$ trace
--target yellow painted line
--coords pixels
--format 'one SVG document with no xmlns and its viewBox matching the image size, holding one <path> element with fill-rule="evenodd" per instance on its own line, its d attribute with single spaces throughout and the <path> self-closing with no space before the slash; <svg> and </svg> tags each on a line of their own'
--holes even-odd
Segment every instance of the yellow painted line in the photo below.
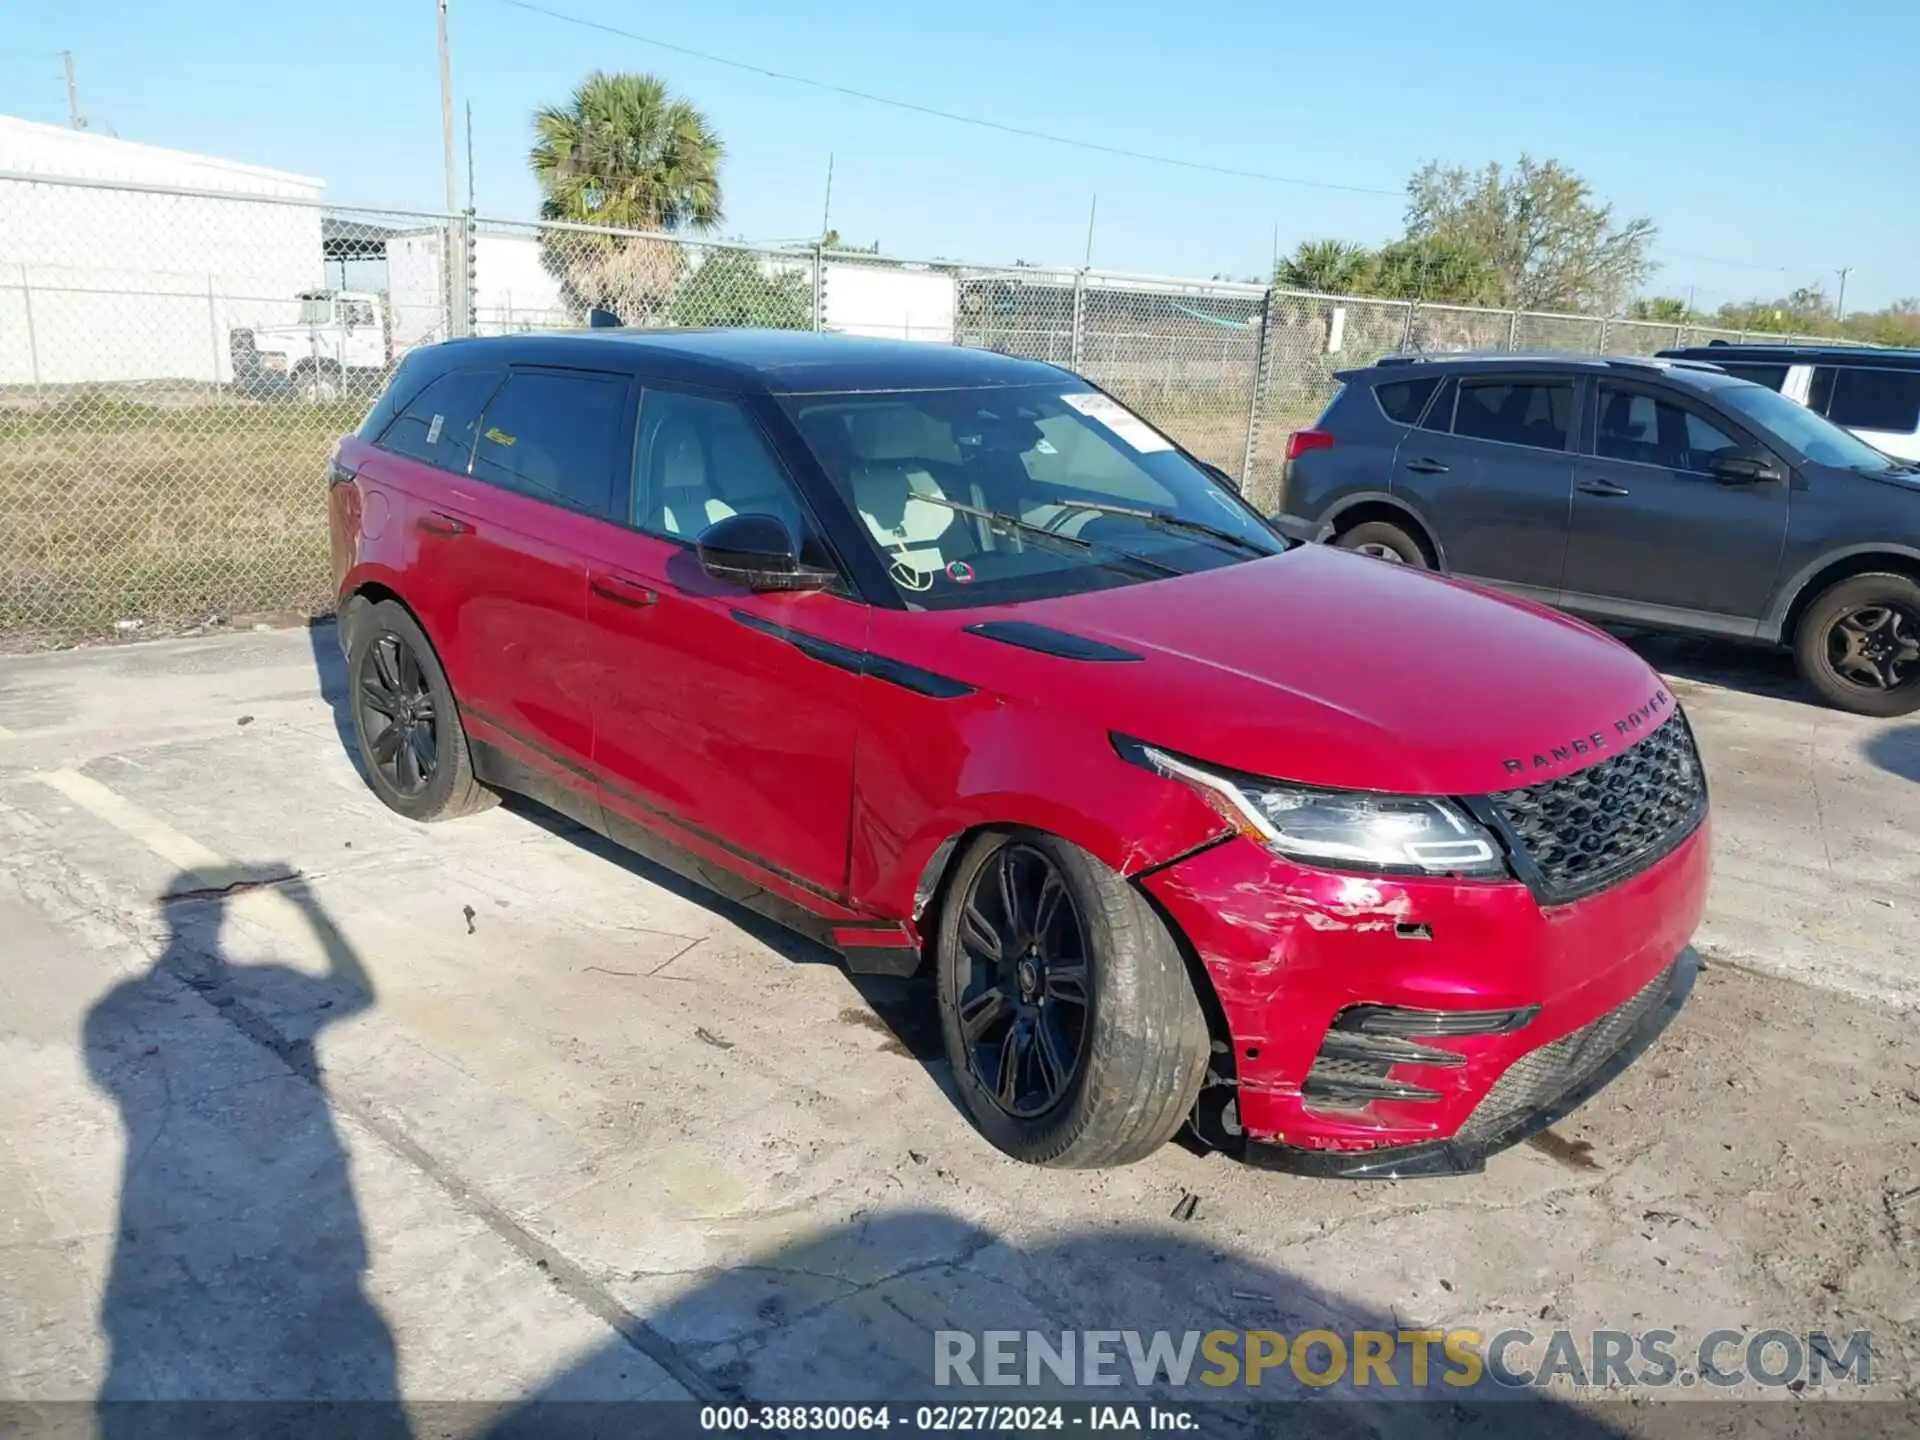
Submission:
<svg viewBox="0 0 1920 1440">
<path fill-rule="evenodd" d="M 285 893 L 271 885 L 232 893 L 220 901 L 230 916 L 252 922 L 286 947 L 300 970 L 317 975 L 357 968 L 383 1011 L 449 1063 L 580 1134 L 596 1140 L 604 1136 L 610 1097 L 573 1079 L 544 1049 L 521 1040 L 491 1015 L 461 1003 L 443 991 L 407 984 L 386 963 L 366 961 L 316 909 L 299 905 Z M 102 783 L 73 769 L 40 773 L 36 779 L 181 870 L 171 890 L 215 889 L 274 873 L 240 865 L 180 831 Z M 693 1216 L 716 1220 L 737 1214 L 748 1191 L 740 1177 L 696 1147 L 669 1140 L 647 1149 L 635 1173 L 661 1188 Z"/>
</svg>

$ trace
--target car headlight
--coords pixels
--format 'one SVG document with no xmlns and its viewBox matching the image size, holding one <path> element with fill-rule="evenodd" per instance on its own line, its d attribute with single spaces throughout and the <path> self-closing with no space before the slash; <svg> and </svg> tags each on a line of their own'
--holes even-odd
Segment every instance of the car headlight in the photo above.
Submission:
<svg viewBox="0 0 1920 1440">
<path fill-rule="evenodd" d="M 1454 802 L 1441 798 L 1324 790 L 1211 769 L 1151 745 L 1115 739 L 1123 757 L 1187 785 L 1245 835 L 1285 858 L 1334 869 L 1491 878 L 1510 874 L 1500 847 L 1488 832 Z"/>
</svg>

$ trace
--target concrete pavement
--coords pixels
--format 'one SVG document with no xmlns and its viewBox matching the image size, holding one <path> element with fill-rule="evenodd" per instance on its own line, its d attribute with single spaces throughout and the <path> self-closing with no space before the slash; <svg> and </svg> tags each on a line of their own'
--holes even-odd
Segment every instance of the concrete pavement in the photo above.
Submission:
<svg viewBox="0 0 1920 1440">
<path fill-rule="evenodd" d="M 1901 1004 L 1920 999 L 1920 727 L 1855 721 L 1783 697 L 1765 664 L 1707 677 L 1698 655 L 1662 655 L 1706 745 L 1721 838 L 1700 990 L 1660 1048 L 1584 1111 L 1473 1180 L 1348 1186 L 1263 1174 L 1176 1147 L 1126 1171 L 1066 1175 L 1012 1164 L 978 1140 L 951 1101 L 924 986 L 851 979 L 816 948 L 524 806 L 430 828 L 399 821 L 367 793 L 341 745 L 332 634 L 277 631 L 0 661 L 0 1238 L 0 1399 L 196 1395 L 516 1400 L 532 1395 L 848 1398 L 928 1394 L 930 1330 L 1462 1326 L 1870 1329 L 1891 1356 L 1874 1393 L 1913 1395 L 1909 1357 L 1920 1353 L 1920 1052 Z"/>
</svg>

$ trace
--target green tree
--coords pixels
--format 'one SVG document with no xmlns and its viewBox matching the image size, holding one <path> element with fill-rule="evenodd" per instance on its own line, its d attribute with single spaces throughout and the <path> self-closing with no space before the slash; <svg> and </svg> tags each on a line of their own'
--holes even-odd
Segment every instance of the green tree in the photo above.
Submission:
<svg viewBox="0 0 1920 1440">
<path fill-rule="evenodd" d="M 1373 267 L 1373 258 L 1365 246 L 1335 238 L 1302 242 L 1293 253 L 1276 264 L 1272 283 L 1281 288 L 1333 295 L 1366 294 Z"/>
<path fill-rule="evenodd" d="M 685 277 L 666 304 L 667 314 L 672 325 L 691 327 L 745 327 L 807 329 L 812 323 L 811 286 L 807 276 L 790 270 L 765 270 L 753 251 L 715 250 Z"/>
<path fill-rule="evenodd" d="M 1478 171 L 1429 163 L 1409 180 L 1405 225 L 1408 240 L 1446 239 L 1480 251 L 1490 260 L 1502 284 L 1497 304 L 1518 308 L 1579 311 L 1615 311 L 1652 270 L 1649 249 L 1657 231 L 1652 221 L 1641 217 L 1617 223 L 1611 206 L 1596 202 L 1587 183 L 1555 160 L 1537 161 L 1524 153 L 1510 169 L 1495 162 Z"/>
<path fill-rule="evenodd" d="M 1498 306 L 1503 300 L 1502 278 L 1489 257 L 1475 245 L 1442 235 L 1394 241 L 1380 250 L 1372 267 L 1371 293 L 1389 298 L 1448 304 Z"/>
<path fill-rule="evenodd" d="M 1645 297 L 1632 302 L 1628 310 L 1628 318 L 1638 321 L 1672 324 L 1686 324 L 1694 318 L 1686 301 L 1672 297 Z"/>
<path fill-rule="evenodd" d="M 541 192 L 542 219 L 653 233 L 710 230 L 723 215 L 719 170 L 725 148 L 706 119 L 691 103 L 670 94 L 664 82 L 648 74 L 594 72 L 576 89 L 567 105 L 536 111 L 530 163 Z M 603 304 L 632 321 L 652 312 L 676 282 L 685 264 L 678 246 L 638 236 L 543 230 L 543 259 L 577 309 Z"/>
</svg>

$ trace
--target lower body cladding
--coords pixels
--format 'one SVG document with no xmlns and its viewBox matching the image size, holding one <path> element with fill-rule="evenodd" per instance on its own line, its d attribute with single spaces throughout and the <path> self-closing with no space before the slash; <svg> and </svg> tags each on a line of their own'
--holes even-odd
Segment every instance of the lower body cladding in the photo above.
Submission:
<svg viewBox="0 0 1920 1440">
<path fill-rule="evenodd" d="M 1210 1108 L 1253 1163 L 1331 1177 L 1386 1178 L 1476 1172 L 1488 1156 L 1554 1124 L 1614 1077 L 1650 1045 L 1685 1000 L 1698 965 L 1687 945 L 1704 909 L 1710 860 L 1707 820 L 1657 863 L 1597 894 L 1569 904 L 1543 907 L 1522 884 L 1335 875 L 1290 864 L 1249 841 L 1235 839 L 1144 877 L 1140 883 L 1191 943 L 1208 973 L 1231 1038 L 1230 1098 Z"/>
</svg>

